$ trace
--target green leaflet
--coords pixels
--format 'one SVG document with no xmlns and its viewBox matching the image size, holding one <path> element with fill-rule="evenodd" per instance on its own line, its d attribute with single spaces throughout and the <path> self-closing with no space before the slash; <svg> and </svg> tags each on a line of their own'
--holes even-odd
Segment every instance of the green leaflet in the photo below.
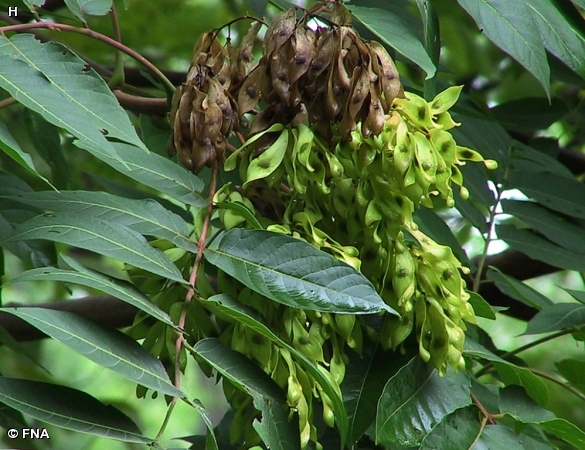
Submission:
<svg viewBox="0 0 585 450">
<path fill-rule="evenodd" d="M 330 255 L 301 240 L 268 231 L 234 229 L 225 234 L 217 246 L 207 249 L 205 253 L 207 260 L 260 294 L 280 303 L 293 307 L 339 313 L 357 313 L 364 314 L 385 311 L 396 314 L 394 310 L 384 303 L 371 284 L 364 276 L 348 265 L 335 259 Z"/>
<path fill-rule="evenodd" d="M 173 396 L 184 397 L 183 393 L 172 385 L 162 363 L 143 348 L 134 340 L 118 330 L 97 323 L 72 313 L 44 308 L 29 307 L 21 308 L 1 308 L 1 311 L 14 315 L 24 320 L 54 339 L 62 343 L 96 363 L 110 369 L 135 382 L 152 389 Z"/>
<path fill-rule="evenodd" d="M 124 414 L 112 406 L 107 406 L 86 393 L 67 387 L 41 382 L 0 377 L 0 402 L 4 403 L 21 412 L 41 421 L 70 430 L 116 439 L 121 441 L 147 444 L 153 441 L 142 435 L 137 426 Z"/>
</svg>

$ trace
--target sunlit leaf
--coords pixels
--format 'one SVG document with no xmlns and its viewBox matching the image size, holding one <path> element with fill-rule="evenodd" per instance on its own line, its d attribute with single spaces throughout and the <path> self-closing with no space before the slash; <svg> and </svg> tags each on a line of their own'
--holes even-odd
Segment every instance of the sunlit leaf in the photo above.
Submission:
<svg viewBox="0 0 585 450">
<path fill-rule="evenodd" d="M 172 385 L 162 363 L 134 340 L 122 332 L 69 312 L 44 308 L 28 307 L 3 307 L 1 311 L 17 316 L 57 341 L 63 343 L 76 352 L 86 357 L 92 361 L 117 373 L 135 382 L 159 392 L 173 396 L 184 397 L 183 393 Z"/>
<path fill-rule="evenodd" d="M 148 444 L 154 440 L 143 436 L 137 426 L 125 415 L 111 405 L 107 406 L 88 394 L 71 388 L 42 382 L 0 377 L 0 401 L 17 410 L 38 420 L 69 430 L 135 443 Z"/>
<path fill-rule="evenodd" d="M 233 229 L 224 236 L 217 247 L 208 249 L 205 254 L 208 261 L 255 291 L 277 302 L 293 307 L 332 312 L 359 313 L 371 313 L 386 311 L 396 314 L 394 310 L 385 304 L 371 284 L 364 276 L 348 265 L 335 259 L 330 255 L 301 240 L 271 232 L 260 230 Z"/>
</svg>

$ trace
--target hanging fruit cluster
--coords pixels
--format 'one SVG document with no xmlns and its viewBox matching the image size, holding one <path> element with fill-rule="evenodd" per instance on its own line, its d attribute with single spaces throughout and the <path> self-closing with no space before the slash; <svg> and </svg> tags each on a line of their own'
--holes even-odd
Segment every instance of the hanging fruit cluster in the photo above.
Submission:
<svg viewBox="0 0 585 450">
<path fill-rule="evenodd" d="M 266 31 L 259 61 L 252 66 L 254 42 L 261 24 L 255 23 L 239 47 L 223 46 L 215 33 L 208 32 L 198 41 L 187 81 L 176 92 L 170 117 L 174 133 L 171 148 L 187 168 L 196 172 L 221 160 L 225 170 L 239 169 L 241 186 L 226 185 L 217 192 L 214 201 L 235 203 L 249 210 L 266 229 L 303 239 L 361 271 L 369 279 L 387 304 L 400 313 L 400 317 L 388 315 L 375 328 L 362 317 L 293 309 L 271 301 L 245 287 L 220 271 L 217 282 L 222 291 L 259 312 L 280 338 L 309 358 L 339 391 L 348 361 L 348 348 L 360 353 L 364 340 L 379 340 L 385 349 L 396 349 L 413 333 L 418 343 L 420 356 L 444 374 L 449 366 L 464 369 L 463 348 L 465 321 L 474 323 L 475 317 L 461 273 L 465 270 L 450 250 L 423 234 L 412 219 L 416 207 L 433 207 L 433 197 L 442 198 L 448 206 L 454 206 L 452 184 L 458 185 L 463 198 L 468 197 L 459 167 L 467 161 L 483 161 L 490 169 L 496 165 L 472 150 L 457 145 L 449 130 L 457 125 L 448 112 L 459 96 L 460 88 L 449 88 L 429 102 L 413 93 L 404 92 L 394 62 L 380 43 L 364 41 L 351 25 L 350 14 L 340 2 L 330 2 L 302 12 L 294 8 L 276 16 Z M 330 397 L 288 350 L 270 342 L 243 324 L 218 317 L 217 324 L 222 342 L 257 362 L 286 392 L 290 410 L 298 413 L 302 448 L 318 439 L 313 417 L 315 399 L 321 403 L 324 423 L 334 426 L 334 415 Z M 259 442 L 252 425 L 255 413 L 248 397 L 225 381 L 224 390 L 242 427 L 232 427 L 232 440 L 244 439 L 246 449 Z M 224 228 L 255 226 L 249 216 L 231 209 L 219 211 Z M 247 140 L 226 159 L 227 140 L 235 127 L 242 132 L 247 124 Z"/>
</svg>

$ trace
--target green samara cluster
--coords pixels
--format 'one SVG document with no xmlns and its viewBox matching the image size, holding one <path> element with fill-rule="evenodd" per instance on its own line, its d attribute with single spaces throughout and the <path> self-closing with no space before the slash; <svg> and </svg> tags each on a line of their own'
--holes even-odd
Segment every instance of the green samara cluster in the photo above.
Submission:
<svg viewBox="0 0 585 450">
<path fill-rule="evenodd" d="M 219 161 L 227 172 L 238 170 L 240 182 L 225 185 L 215 194 L 215 203 L 236 203 L 253 213 L 255 221 L 235 208 L 219 210 L 218 216 L 226 231 L 235 227 L 252 228 L 258 221 L 267 230 L 299 238 L 351 265 L 369 279 L 385 302 L 401 315 L 381 317 L 377 328 L 358 315 L 324 313 L 294 309 L 271 301 L 219 271 L 216 289 L 255 309 L 280 338 L 309 358 L 340 392 L 350 351 L 361 353 L 364 340 L 379 341 L 385 350 L 396 350 L 411 334 L 418 340 L 420 356 L 444 374 L 448 367 L 464 369 L 463 350 L 465 322 L 476 322 L 461 273 L 466 270 L 447 246 L 440 245 L 420 231 L 412 218 L 418 207 L 433 208 L 433 197 L 442 198 L 447 206 L 453 206 L 453 183 L 464 199 L 468 196 L 459 167 L 467 161 L 484 162 L 488 168 L 495 168 L 494 161 L 486 161 L 475 151 L 457 145 L 449 130 L 457 125 L 448 111 L 458 99 L 460 87 L 449 88 L 428 102 L 414 93 L 404 92 L 394 63 L 382 45 L 361 39 L 351 24 L 351 15 L 340 2 L 317 5 L 305 12 L 292 9 L 277 16 L 267 29 L 258 63 L 252 64 L 253 46 L 260 25 L 254 25 L 239 47 L 222 46 L 214 33 L 207 33 L 198 41 L 188 80 L 176 92 L 170 117 L 174 132 L 171 149 L 189 169 L 196 172 Z M 291 415 L 298 413 L 302 449 L 319 438 L 313 419 L 316 402 L 320 403 L 324 423 L 334 427 L 333 404 L 318 382 L 308 374 L 289 351 L 269 341 L 244 324 L 218 317 L 216 331 L 224 344 L 256 361 L 286 392 Z M 256 414 L 249 397 L 224 380 L 224 391 L 235 412 L 230 439 L 248 449 L 260 442 L 251 424 Z M 227 147 L 235 129 L 245 140 L 229 157 Z M 317 16 L 322 19 L 318 28 L 308 24 Z"/>
</svg>

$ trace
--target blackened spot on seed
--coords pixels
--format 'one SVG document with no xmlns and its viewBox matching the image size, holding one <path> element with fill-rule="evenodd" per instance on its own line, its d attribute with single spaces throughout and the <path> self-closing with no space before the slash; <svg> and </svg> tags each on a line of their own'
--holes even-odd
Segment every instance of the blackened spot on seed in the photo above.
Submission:
<svg viewBox="0 0 585 450">
<path fill-rule="evenodd" d="M 246 89 L 246 93 L 252 98 L 254 98 L 257 96 L 257 92 L 256 88 L 252 86 L 248 86 Z"/>
<path fill-rule="evenodd" d="M 471 158 L 473 157 L 473 153 L 471 151 L 467 150 L 464 150 L 460 152 L 461 156 L 461 157 L 466 158 Z"/>
<path fill-rule="evenodd" d="M 313 61 L 311 65 L 311 68 L 315 70 L 319 70 L 322 69 L 323 65 L 323 63 L 324 62 L 316 60 L 318 61 Z"/>
<path fill-rule="evenodd" d="M 368 249 L 363 255 L 364 260 L 369 261 L 371 261 L 376 260 L 377 256 L 377 251 L 374 249 Z"/>
<path fill-rule="evenodd" d="M 263 345 L 265 341 L 265 340 L 262 335 L 256 334 L 252 337 L 252 339 L 253 343 L 257 345 Z"/>
<path fill-rule="evenodd" d="M 281 70 L 279 70 L 276 75 L 277 78 L 282 81 L 286 81 L 287 80 L 287 76 L 285 72 Z"/>
<path fill-rule="evenodd" d="M 263 169 L 268 169 L 270 166 L 270 160 L 266 159 L 259 159 L 258 162 L 259 167 Z"/>
<path fill-rule="evenodd" d="M 440 151 L 443 153 L 445 153 L 449 151 L 450 147 L 450 143 L 447 141 L 441 145 Z"/>
<path fill-rule="evenodd" d="M 306 345 L 310 343 L 310 340 L 306 337 L 303 337 L 299 338 L 299 343 L 302 345 Z"/>
<path fill-rule="evenodd" d="M 426 116 L 426 109 L 423 107 L 418 110 L 418 117 L 420 120 L 424 120 Z"/>
<path fill-rule="evenodd" d="M 433 340 L 432 344 L 435 349 L 439 349 L 445 346 L 445 341 L 443 338 L 439 337 Z"/>
<path fill-rule="evenodd" d="M 306 56 L 302 54 L 297 54 L 299 55 L 295 55 L 295 62 L 298 64 L 304 64 L 306 61 Z"/>
</svg>

